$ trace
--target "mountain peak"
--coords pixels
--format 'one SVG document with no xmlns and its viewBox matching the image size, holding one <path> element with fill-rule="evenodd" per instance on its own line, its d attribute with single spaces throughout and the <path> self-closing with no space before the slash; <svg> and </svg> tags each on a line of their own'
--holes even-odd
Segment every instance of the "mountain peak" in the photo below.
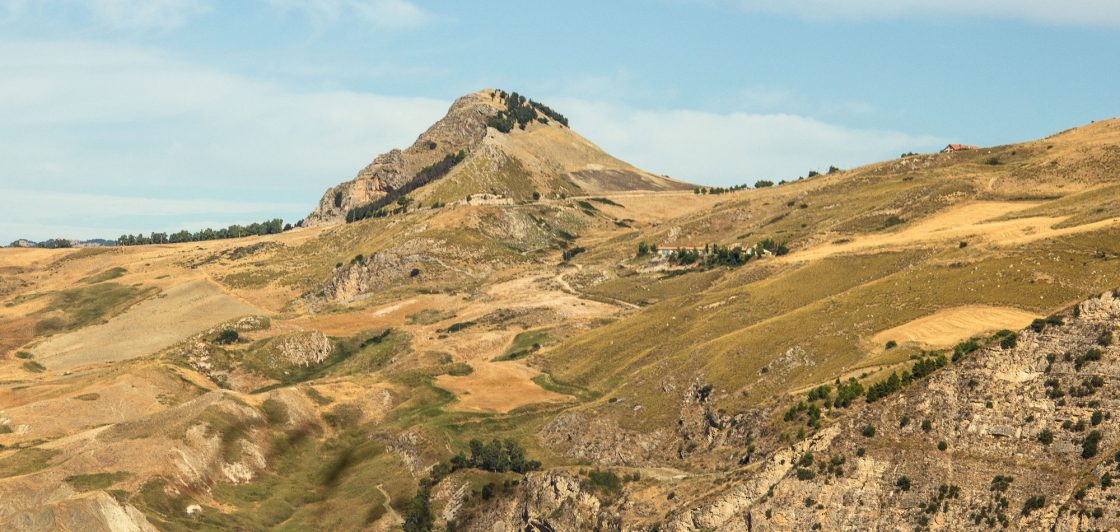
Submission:
<svg viewBox="0 0 1120 532">
<path fill-rule="evenodd" d="M 568 195 L 609 191 L 686 189 L 691 185 L 648 173 L 611 156 L 570 129 L 567 118 L 549 106 L 520 94 L 497 89 L 485 89 L 456 98 L 445 116 L 422 133 L 412 145 L 404 150 L 394 149 L 378 156 L 351 180 L 328 189 L 313 212 L 302 223 L 305 227 L 341 223 L 355 209 L 377 209 L 406 194 L 414 194 L 429 201 L 447 203 L 475 194 L 489 194 L 524 201 L 534 195 Z"/>
</svg>

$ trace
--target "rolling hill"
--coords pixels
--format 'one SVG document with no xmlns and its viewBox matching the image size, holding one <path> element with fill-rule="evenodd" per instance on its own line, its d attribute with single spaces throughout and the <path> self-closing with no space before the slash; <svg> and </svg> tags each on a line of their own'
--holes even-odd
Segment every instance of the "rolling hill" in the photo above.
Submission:
<svg viewBox="0 0 1120 532">
<path fill-rule="evenodd" d="M 165 530 L 584 530 L 966 529 L 976 527 L 1100 529 L 1120 526 L 1115 491 L 1120 429 L 1112 415 L 1120 393 L 1120 302 L 1120 120 L 1100 121 L 1027 143 L 901 158 L 758 189 L 708 193 L 615 160 L 573 132 L 559 112 L 520 96 L 489 90 L 464 96 L 408 149 L 379 156 L 353 180 L 331 188 L 300 227 L 279 234 L 225 240 L 111 248 L 0 249 L 0 529 Z"/>
</svg>

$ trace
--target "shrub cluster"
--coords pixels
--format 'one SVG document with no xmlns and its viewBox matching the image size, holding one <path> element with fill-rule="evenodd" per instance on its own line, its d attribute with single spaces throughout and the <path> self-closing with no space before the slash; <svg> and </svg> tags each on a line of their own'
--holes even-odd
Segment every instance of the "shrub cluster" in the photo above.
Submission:
<svg viewBox="0 0 1120 532">
<path fill-rule="evenodd" d="M 403 528 L 406 532 L 428 532 L 433 530 L 435 518 L 430 508 L 430 498 L 433 487 L 450 474 L 460 469 L 473 468 L 496 472 L 512 471 L 522 473 L 539 469 L 541 464 L 534 460 L 526 460 L 524 449 L 513 440 L 507 440 L 503 443 L 496 440 L 484 445 L 480 440 L 472 439 L 469 443 L 471 455 L 469 459 L 461 453 L 456 454 L 449 463 L 439 463 L 432 467 L 428 476 L 421 480 L 417 491 L 405 512 Z M 493 494 L 493 487 L 489 487 L 489 494 L 483 493 L 484 499 Z"/>
<path fill-rule="evenodd" d="M 546 125 L 551 119 L 565 126 L 570 125 L 566 117 L 545 105 L 527 98 L 515 92 L 508 94 L 504 91 L 498 91 L 497 95 L 505 102 L 506 108 L 487 120 L 487 125 L 494 128 L 503 133 L 509 133 L 515 126 L 524 131 L 527 124 L 535 120 Z"/>
</svg>

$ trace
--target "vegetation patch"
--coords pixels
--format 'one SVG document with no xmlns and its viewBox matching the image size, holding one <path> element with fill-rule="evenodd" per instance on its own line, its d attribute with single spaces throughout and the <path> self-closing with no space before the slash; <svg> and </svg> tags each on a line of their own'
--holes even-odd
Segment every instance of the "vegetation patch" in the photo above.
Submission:
<svg viewBox="0 0 1120 532">
<path fill-rule="evenodd" d="M 116 267 L 79 280 L 81 282 L 89 284 L 94 284 L 114 279 L 120 277 L 126 273 L 127 269 L 120 267 Z"/>
<path fill-rule="evenodd" d="M 127 479 L 132 475 L 128 472 L 118 471 L 119 472 L 88 474 L 65 477 L 65 481 L 74 489 L 79 492 L 83 492 L 97 490 L 105 490 L 117 483 Z"/>
<path fill-rule="evenodd" d="M 59 312 L 63 316 L 53 316 L 40 320 L 35 327 L 35 334 L 41 336 L 76 329 L 102 321 L 120 312 L 156 291 L 156 288 L 141 288 L 134 286 L 127 286 L 115 283 L 107 282 L 83 287 L 69 289 L 51 294 L 51 301 L 36 314 Z"/>
<path fill-rule="evenodd" d="M 535 330 L 525 331 L 517 335 L 510 346 L 504 353 L 493 359 L 494 362 L 501 361 L 516 360 L 527 356 L 540 350 L 543 345 L 551 340 L 548 330 Z"/>
<path fill-rule="evenodd" d="M 422 325 L 429 325 L 453 318 L 456 314 L 453 310 L 447 309 L 425 309 L 406 317 L 407 324 Z"/>
<path fill-rule="evenodd" d="M 34 447 L 22 449 L 9 456 L 0 459 L 0 478 L 4 478 L 32 473 L 46 468 L 50 459 L 61 452 L 53 449 L 43 449 Z"/>
</svg>

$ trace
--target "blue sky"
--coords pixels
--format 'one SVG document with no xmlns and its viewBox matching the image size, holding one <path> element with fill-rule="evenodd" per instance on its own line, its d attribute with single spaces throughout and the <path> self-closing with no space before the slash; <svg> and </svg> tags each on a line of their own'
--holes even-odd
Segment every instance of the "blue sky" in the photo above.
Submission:
<svg viewBox="0 0 1120 532">
<path fill-rule="evenodd" d="M 84 238 L 229 225 L 276 217 L 294 221 L 308 213 L 326 187 L 351 177 L 379 152 L 408 145 L 461 94 L 493 86 L 525 93 L 569 115 L 575 129 L 610 152 L 648 170 L 703 184 L 732 184 L 793 177 L 834 164 L 846 167 L 957 142 L 988 145 L 1027 140 L 1119 113 L 1120 2 L 1105 0 L 632 0 L 562 2 L 371 0 L 0 0 L 0 242 L 61 236 Z"/>
</svg>

